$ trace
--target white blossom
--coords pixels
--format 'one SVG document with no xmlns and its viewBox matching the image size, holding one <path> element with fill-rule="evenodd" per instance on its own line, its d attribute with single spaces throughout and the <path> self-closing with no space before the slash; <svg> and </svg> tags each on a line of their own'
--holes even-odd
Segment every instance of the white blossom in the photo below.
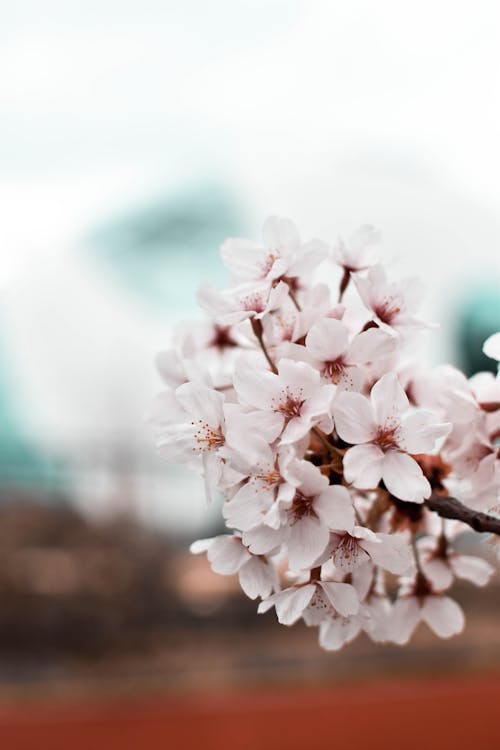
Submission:
<svg viewBox="0 0 500 750">
<path fill-rule="evenodd" d="M 451 364 L 428 369 L 409 344 L 419 329 L 429 327 L 416 317 L 423 287 L 417 280 L 389 281 L 373 250 L 380 234 L 367 224 L 333 247 L 332 256 L 339 269 L 326 262 L 329 244 L 319 240 L 303 241 L 292 221 L 270 216 L 258 243 L 233 237 L 222 244 L 221 255 L 231 277 L 225 290 L 202 286 L 197 297 L 207 319 L 182 325 L 155 361 L 163 386 L 148 415 L 156 430 L 158 450 L 167 460 L 186 463 L 203 476 L 208 499 L 217 493 L 221 499 L 221 521 L 228 533 L 193 543 L 192 553 L 205 553 L 215 573 L 238 576 L 241 588 L 252 599 L 260 599 L 258 613 L 274 607 L 280 624 L 291 625 L 300 620 L 317 631 L 321 647 L 335 652 L 363 632 L 376 643 L 407 643 L 420 621 L 426 623 L 437 636 L 447 638 L 463 630 L 464 612 L 449 594 L 456 579 L 485 587 L 494 573 L 493 566 L 479 554 L 463 554 L 454 539 L 471 525 L 481 530 L 481 513 L 488 514 L 488 531 L 500 516 L 500 374 L 481 372 L 468 378 Z M 499 333 L 484 342 L 485 354 L 500 359 Z M 500 533 L 488 537 L 500 559 Z M 454 520 L 443 521 L 452 505 Z"/>
</svg>

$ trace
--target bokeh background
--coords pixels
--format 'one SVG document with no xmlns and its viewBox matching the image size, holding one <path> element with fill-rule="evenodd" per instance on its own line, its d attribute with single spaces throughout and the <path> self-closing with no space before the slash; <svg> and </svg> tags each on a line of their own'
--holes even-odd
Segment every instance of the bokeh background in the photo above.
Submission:
<svg viewBox="0 0 500 750">
<path fill-rule="evenodd" d="M 143 418 L 159 383 L 153 364 L 154 353 L 167 346 L 174 323 L 198 315 L 194 292 L 201 281 L 224 282 L 218 247 L 227 235 L 257 236 L 267 213 L 292 216 L 305 236 L 317 235 L 331 242 L 366 222 L 382 228 L 384 254 L 397 276 L 421 275 L 429 286 L 424 315 L 442 325 L 425 340 L 421 357 L 432 364 L 448 360 L 472 373 L 489 365 L 481 356 L 481 341 L 500 326 L 500 101 L 498 91 L 500 8 L 494 0 L 455 2 L 220 0 L 120 0 L 56 1 L 19 0 L 3 7 L 0 34 L 0 697 L 5 722 L 28 706 L 49 705 L 54 717 L 78 702 L 136 701 L 197 694 L 200 704 L 215 691 L 272 690 L 272 695 L 357 684 L 380 686 L 394 679 L 493 673 L 500 669 L 499 582 L 486 593 L 465 587 L 456 593 L 468 610 L 467 631 L 451 642 L 438 642 L 422 629 L 410 648 L 375 647 L 362 639 L 339 654 L 322 654 L 308 629 L 284 630 L 269 616 L 259 618 L 231 579 L 212 576 L 204 561 L 186 554 L 190 540 L 217 531 L 217 508 L 206 508 L 199 480 L 182 467 L 167 466 L 155 455 L 153 434 Z M 167 716 L 157 730 L 166 742 L 175 729 Z M 221 698 L 214 733 L 228 721 Z M 111 723 L 124 714 L 102 708 Z"/>
</svg>

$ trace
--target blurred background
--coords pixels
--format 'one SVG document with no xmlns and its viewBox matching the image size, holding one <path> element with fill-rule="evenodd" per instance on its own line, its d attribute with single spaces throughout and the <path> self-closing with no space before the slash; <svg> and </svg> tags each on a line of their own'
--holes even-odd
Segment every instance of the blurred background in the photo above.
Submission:
<svg viewBox="0 0 500 750">
<path fill-rule="evenodd" d="M 280 628 L 271 614 L 259 619 L 232 579 L 213 576 L 204 561 L 186 554 L 190 540 L 218 531 L 216 509 L 206 509 L 200 483 L 187 469 L 165 465 L 155 454 L 153 434 L 142 418 L 160 384 L 152 363 L 156 352 L 167 347 L 174 323 L 198 315 L 194 292 L 201 281 L 224 282 L 218 247 L 227 235 L 258 237 L 265 215 L 276 213 L 294 218 L 306 238 L 315 235 L 331 242 L 366 222 L 382 228 L 384 254 L 397 276 L 420 275 L 429 286 L 423 315 L 442 324 L 426 341 L 423 355 L 430 362 L 452 361 L 470 374 L 489 365 L 481 356 L 481 341 L 500 327 L 499 97 L 498 92 L 500 9 L 495 1 L 401 3 L 394 1 L 183 0 L 89 0 L 85 2 L 19 0 L 2 8 L 0 47 L 0 702 L 16 706 L 29 698 L 58 703 L 79 700 L 255 688 L 308 687 L 422 674 L 481 673 L 500 668 L 499 582 L 485 594 L 467 587 L 457 593 L 469 613 L 466 633 L 448 643 L 419 630 L 411 648 L 376 647 L 362 639 L 336 656 L 319 652 L 313 631 Z"/>
</svg>

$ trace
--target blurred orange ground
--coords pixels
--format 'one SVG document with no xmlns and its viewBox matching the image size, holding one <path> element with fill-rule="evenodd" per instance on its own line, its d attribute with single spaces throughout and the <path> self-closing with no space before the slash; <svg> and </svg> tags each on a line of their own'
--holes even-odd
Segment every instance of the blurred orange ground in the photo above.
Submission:
<svg viewBox="0 0 500 750">
<path fill-rule="evenodd" d="M 335 748 L 382 750 L 422 748 L 500 750 L 500 673 L 481 677 L 366 683 L 332 688 L 273 692 L 268 690 L 193 695 L 133 700 L 86 702 L 43 706 L 39 703 L 0 707 L 0 748 L 7 750 L 147 750 L 151 748 L 221 750 L 328 750 Z"/>
</svg>

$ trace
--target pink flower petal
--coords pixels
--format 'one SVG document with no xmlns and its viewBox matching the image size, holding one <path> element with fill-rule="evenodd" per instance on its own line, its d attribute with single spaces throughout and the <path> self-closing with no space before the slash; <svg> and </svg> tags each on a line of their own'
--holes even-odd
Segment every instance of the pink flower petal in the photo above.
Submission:
<svg viewBox="0 0 500 750">
<path fill-rule="evenodd" d="M 477 557 L 464 555 L 451 556 L 450 563 L 451 567 L 455 575 L 478 586 L 483 586 L 487 584 L 494 572 L 494 568 L 487 561 Z"/>
<path fill-rule="evenodd" d="M 326 582 L 322 581 L 319 584 L 334 608 L 340 615 L 347 617 L 356 614 L 359 610 L 359 601 L 355 588 L 350 584 L 335 582 Z"/>
<path fill-rule="evenodd" d="M 239 579 L 241 587 L 246 595 L 251 599 L 256 599 L 258 596 L 265 597 L 269 596 L 272 592 L 276 583 L 276 578 L 273 566 L 256 556 L 252 556 L 249 560 L 242 565 L 239 572 Z"/>
<path fill-rule="evenodd" d="M 376 419 L 378 425 L 383 426 L 396 420 L 399 421 L 399 415 L 409 407 L 409 402 L 405 392 L 398 380 L 396 373 L 390 372 L 382 376 L 372 388 L 370 396 Z"/>
<path fill-rule="evenodd" d="M 270 597 L 259 604 L 258 611 L 260 613 L 267 611 L 271 606 L 275 605 L 278 621 L 284 625 L 293 625 L 300 617 L 314 595 L 315 587 L 312 583 L 302 587 L 292 587 Z"/>
<path fill-rule="evenodd" d="M 339 321 L 332 318 L 325 318 L 318 321 L 310 330 L 306 337 L 306 345 L 307 349 L 315 358 L 321 362 L 334 361 L 342 354 L 346 351 L 348 344 L 348 332 L 346 326 Z"/>
<path fill-rule="evenodd" d="M 425 499 L 431 496 L 431 487 L 428 481 L 425 477 L 420 467 L 414 459 L 406 454 L 395 450 L 391 450 L 384 454 L 382 472 L 382 477 L 387 488 L 392 495 L 404 501 L 420 503 Z"/>
<path fill-rule="evenodd" d="M 421 610 L 417 600 L 413 595 L 408 597 L 399 599 L 394 603 L 392 610 L 391 627 L 391 639 L 396 643 L 402 645 L 408 642 L 417 624 L 421 618 Z"/>
<path fill-rule="evenodd" d="M 347 451 L 343 459 L 344 474 L 346 481 L 361 489 L 372 489 L 377 487 L 381 479 L 384 462 L 384 455 L 379 447 L 371 444 L 354 446 Z"/>
<path fill-rule="evenodd" d="M 289 564 L 293 570 L 301 570 L 311 567 L 316 560 L 322 553 L 325 549 L 329 540 L 329 532 L 327 527 L 316 518 L 312 516 L 306 516 L 296 521 L 291 528 L 287 543 Z"/>
<path fill-rule="evenodd" d="M 461 632 L 464 626 L 464 617 L 463 612 L 459 605 L 453 600 L 446 596 L 428 596 L 425 599 L 422 609 L 422 618 L 437 635 L 443 638 L 447 638 L 452 636 Z"/>
<path fill-rule="evenodd" d="M 354 337 L 350 346 L 347 357 L 349 363 L 364 365 L 385 357 L 393 353 L 396 349 L 399 341 L 396 337 L 376 328 L 372 328 L 358 334 Z"/>
<path fill-rule="evenodd" d="M 333 401 L 333 409 L 335 428 L 340 437 L 347 442 L 353 444 L 366 443 L 370 441 L 375 437 L 376 431 L 376 426 L 373 411 L 369 401 L 359 393 L 341 392 Z"/>
<path fill-rule="evenodd" d="M 314 509 L 323 523 L 331 530 L 343 530 L 348 531 L 354 526 L 355 520 L 355 515 L 352 501 L 348 490 L 344 487 L 338 485 L 328 487 L 314 501 Z"/>
</svg>

